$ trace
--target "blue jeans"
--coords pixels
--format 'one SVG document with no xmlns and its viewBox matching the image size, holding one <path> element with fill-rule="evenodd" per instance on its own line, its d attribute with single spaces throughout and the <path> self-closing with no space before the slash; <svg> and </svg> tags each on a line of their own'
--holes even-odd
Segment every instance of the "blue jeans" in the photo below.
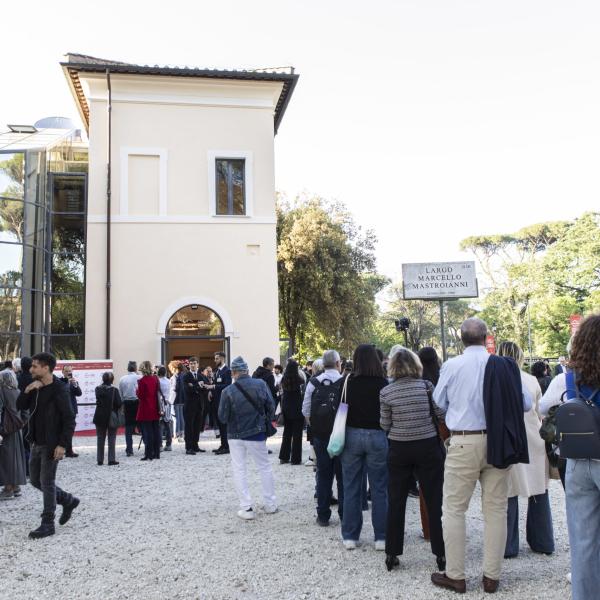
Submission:
<svg viewBox="0 0 600 600">
<path fill-rule="evenodd" d="M 364 467 L 368 475 L 372 505 L 371 515 L 375 541 L 385 540 L 386 523 L 388 504 L 387 496 L 388 474 L 387 462 L 388 442 L 386 435 L 383 430 L 352 428 L 347 426 L 344 451 L 341 456 L 344 486 L 344 504 L 342 526 L 342 539 L 359 541 L 363 521 L 362 512 L 363 482 Z"/>
<path fill-rule="evenodd" d="M 338 491 L 338 512 L 341 519 L 343 515 L 343 506 L 344 492 L 342 482 L 342 469 L 339 457 L 331 458 L 327 452 L 328 440 L 313 437 L 312 441 L 317 463 L 317 483 L 316 487 L 317 495 L 317 511 L 318 519 L 323 522 L 328 522 L 331 516 L 330 504 L 332 496 L 332 488 L 334 475 L 336 475 Z"/>
<path fill-rule="evenodd" d="M 175 411 L 176 429 L 176 437 L 183 436 L 185 430 L 184 415 L 184 404 L 174 404 Z"/>
<path fill-rule="evenodd" d="M 566 470 L 566 500 L 567 520 L 571 552 L 572 592 L 572 600 L 587 600 L 597 597 L 600 589 L 600 461 L 577 459 L 568 459 Z"/>
<path fill-rule="evenodd" d="M 555 549 L 552 517 L 548 493 L 528 497 L 528 504 L 526 526 L 526 540 L 533 552 L 551 554 Z M 507 538 L 505 550 L 505 558 L 517 557 L 519 550 L 519 515 L 518 496 L 508 498 L 507 513 Z"/>
</svg>

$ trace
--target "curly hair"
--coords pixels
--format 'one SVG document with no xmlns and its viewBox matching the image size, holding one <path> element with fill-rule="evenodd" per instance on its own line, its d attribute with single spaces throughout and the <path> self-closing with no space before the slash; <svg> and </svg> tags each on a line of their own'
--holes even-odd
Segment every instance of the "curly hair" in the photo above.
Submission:
<svg viewBox="0 0 600 600">
<path fill-rule="evenodd" d="M 573 338 L 571 350 L 570 354 L 569 367 L 577 373 L 579 382 L 592 387 L 600 387 L 600 314 L 596 314 L 588 317 L 582 321 L 577 332 Z"/>
</svg>

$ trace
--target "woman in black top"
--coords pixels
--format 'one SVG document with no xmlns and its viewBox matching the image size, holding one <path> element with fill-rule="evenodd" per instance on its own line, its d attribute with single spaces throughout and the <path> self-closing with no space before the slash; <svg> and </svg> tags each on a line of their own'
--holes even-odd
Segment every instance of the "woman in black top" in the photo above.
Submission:
<svg viewBox="0 0 600 600">
<path fill-rule="evenodd" d="M 299 364 L 293 360 L 289 360 L 286 367 L 281 383 L 282 393 L 282 411 L 284 418 L 284 428 L 279 457 L 281 464 L 289 463 L 291 453 L 291 465 L 299 465 L 302 461 L 302 436 L 304 425 L 304 417 L 302 413 L 302 406 L 304 381 L 299 372 Z"/>
<path fill-rule="evenodd" d="M 380 392 L 388 383 L 380 360 L 373 345 L 362 344 L 356 348 L 353 358 L 353 372 L 348 377 L 346 388 L 346 398 L 348 405 L 345 445 L 341 458 L 343 474 L 344 497 L 342 525 L 342 535 L 344 546 L 349 550 L 357 547 L 362 527 L 362 506 L 363 472 L 365 468 L 368 474 L 372 504 L 372 520 L 376 550 L 385 550 L 385 539 L 387 504 L 387 457 L 388 443 L 385 433 L 380 426 Z"/>
<path fill-rule="evenodd" d="M 541 389 L 543 395 L 548 387 L 553 377 L 547 375 L 546 372 L 547 371 L 545 363 L 541 361 L 536 361 L 531 367 L 531 374 L 536 377 Z"/>
<path fill-rule="evenodd" d="M 114 377 L 111 372 L 105 372 L 102 376 L 103 383 L 95 389 L 96 401 L 96 407 L 93 419 L 97 432 L 97 461 L 98 465 L 102 465 L 104 461 L 104 448 L 106 438 L 108 434 L 108 465 L 118 465 L 115 455 L 117 428 L 110 426 L 110 420 L 111 412 L 117 413 L 121 407 L 122 403 L 119 390 L 113 386 Z"/>
<path fill-rule="evenodd" d="M 418 356 L 421 362 L 423 368 L 422 379 L 429 381 L 435 386 L 436 386 L 439 380 L 440 370 L 440 360 L 435 349 L 432 347 L 424 347 L 418 352 Z"/>
</svg>

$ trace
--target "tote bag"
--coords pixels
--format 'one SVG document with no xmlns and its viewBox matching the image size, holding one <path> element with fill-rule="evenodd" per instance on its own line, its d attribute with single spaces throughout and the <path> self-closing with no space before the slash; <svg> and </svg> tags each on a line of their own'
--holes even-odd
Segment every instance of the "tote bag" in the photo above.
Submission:
<svg viewBox="0 0 600 600">
<path fill-rule="evenodd" d="M 337 410 L 332 432 L 328 444 L 327 451 L 331 458 L 338 456 L 343 452 L 345 444 L 345 436 L 348 407 L 346 396 L 347 396 L 347 388 L 349 376 L 347 376 L 344 382 L 340 403 Z"/>
</svg>

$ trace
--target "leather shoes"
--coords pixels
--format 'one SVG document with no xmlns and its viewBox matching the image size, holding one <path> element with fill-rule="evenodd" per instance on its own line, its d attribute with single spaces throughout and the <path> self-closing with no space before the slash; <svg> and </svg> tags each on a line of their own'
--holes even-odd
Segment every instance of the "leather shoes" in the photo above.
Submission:
<svg viewBox="0 0 600 600">
<path fill-rule="evenodd" d="M 482 579 L 484 592 L 489 593 L 495 593 L 499 586 L 499 580 L 495 580 L 487 577 L 484 575 Z"/>
<path fill-rule="evenodd" d="M 451 590 L 458 593 L 466 593 L 466 581 L 463 579 L 459 580 L 455 580 L 450 578 L 444 573 L 433 573 L 431 576 L 431 580 L 434 585 Z"/>
<path fill-rule="evenodd" d="M 195 455 L 196 453 L 195 451 L 191 450 L 186 450 L 186 455 Z"/>
<path fill-rule="evenodd" d="M 231 451 L 227 448 L 220 448 L 214 453 L 217 455 L 229 454 L 230 452 Z"/>
</svg>

